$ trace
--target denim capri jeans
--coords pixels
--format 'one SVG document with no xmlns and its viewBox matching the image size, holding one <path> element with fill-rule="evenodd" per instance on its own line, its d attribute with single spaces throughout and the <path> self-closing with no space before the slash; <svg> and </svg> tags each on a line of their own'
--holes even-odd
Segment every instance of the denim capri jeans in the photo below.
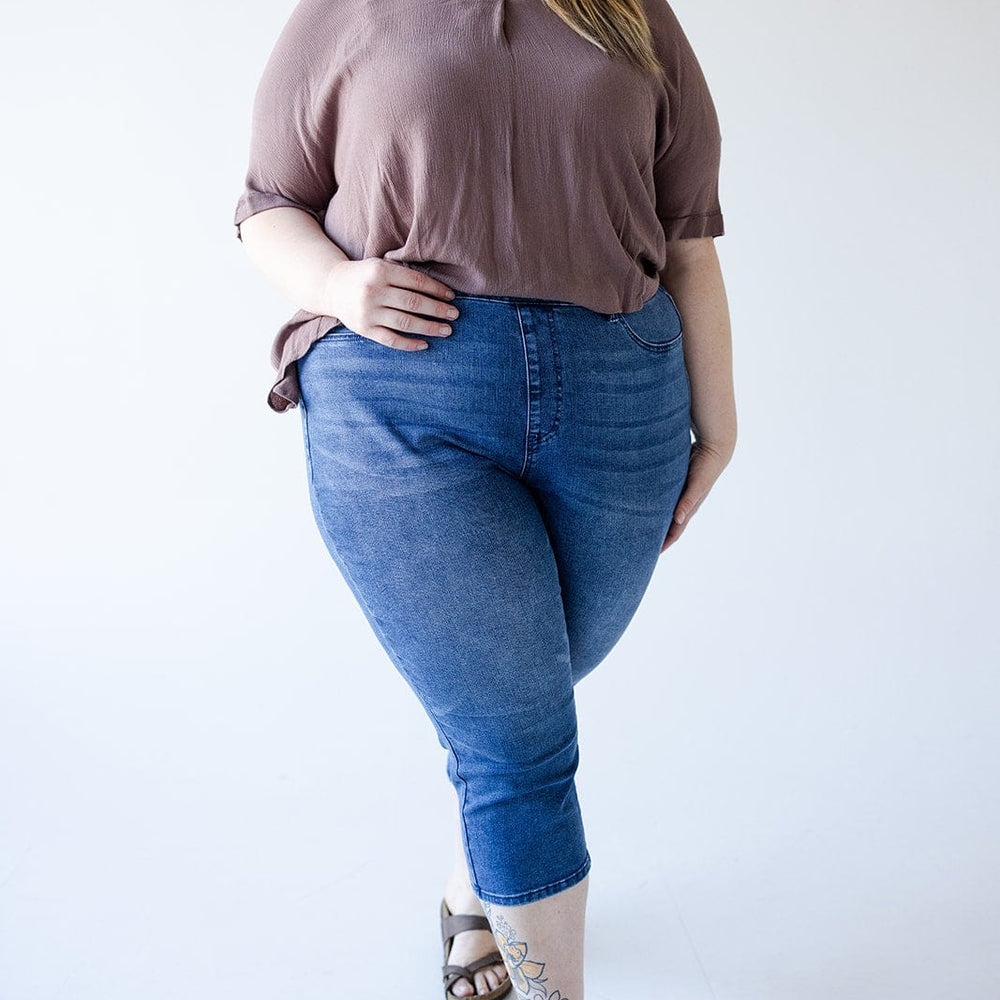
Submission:
<svg viewBox="0 0 1000 1000">
<path fill-rule="evenodd" d="M 457 794 L 463 844 L 472 888 L 479 899 L 499 905 L 526 904 L 568 888 L 585 878 L 591 865 L 575 783 L 579 757 L 574 686 L 604 659 L 628 626 L 650 581 L 687 474 L 691 451 L 690 384 L 683 353 L 681 316 L 662 284 L 637 312 L 605 314 L 565 301 L 513 296 L 456 293 L 451 336 L 428 339 L 427 350 L 405 351 L 388 347 L 339 325 L 314 342 L 297 365 L 311 507 L 323 541 L 386 653 L 422 704 L 447 754 L 447 775 Z"/>
</svg>

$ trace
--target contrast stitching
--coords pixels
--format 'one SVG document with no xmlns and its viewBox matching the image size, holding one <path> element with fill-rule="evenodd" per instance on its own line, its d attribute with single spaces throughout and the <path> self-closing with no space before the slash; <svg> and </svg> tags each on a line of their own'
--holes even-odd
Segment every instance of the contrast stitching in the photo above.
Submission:
<svg viewBox="0 0 1000 1000">
<path fill-rule="evenodd" d="M 552 351 L 555 382 L 554 396 L 555 395 L 553 420 L 550 429 L 539 440 L 540 444 L 554 437 L 558 429 L 562 407 L 562 377 L 559 353 L 554 332 L 554 325 L 550 312 L 547 317 L 550 346 Z"/>
<path fill-rule="evenodd" d="M 625 314 L 618 314 L 616 318 L 621 324 L 632 338 L 641 346 L 648 350 L 656 352 L 666 352 L 673 348 L 677 343 L 681 341 L 683 334 L 683 329 L 673 338 L 669 341 L 665 342 L 651 342 L 643 338 L 633 330 L 625 317 Z"/>
<path fill-rule="evenodd" d="M 454 299 L 466 299 L 497 303 L 508 303 L 514 305 L 543 305 L 580 308 L 579 304 L 564 300 L 555 300 L 534 298 L 530 297 L 478 295 L 473 293 L 465 293 L 457 292 Z"/>
<path fill-rule="evenodd" d="M 531 403 L 531 394 L 530 371 L 527 342 L 522 320 L 520 309 L 516 307 L 516 311 L 522 343 L 525 362 L 526 409 L 524 455 L 519 477 L 524 475 L 527 469 L 529 454 Z"/>
<path fill-rule="evenodd" d="M 479 896 L 497 905 L 504 905 L 508 902 L 515 901 L 530 902 L 551 894 L 563 887 L 568 888 L 582 880 L 590 870 L 592 861 L 589 851 L 586 851 L 584 862 L 571 874 L 563 878 L 534 889 L 512 894 L 501 894 L 485 892 L 480 888 Z"/>
<path fill-rule="evenodd" d="M 468 792 L 468 783 L 465 777 L 461 774 L 459 760 L 452 741 L 450 737 L 438 721 L 438 727 L 448 744 L 449 749 L 455 761 L 455 774 L 462 784 L 462 792 L 459 812 L 467 843 L 471 845 L 472 839 L 469 830 L 466 815 Z M 471 879 L 478 884 L 478 877 L 476 873 L 475 862 L 470 848 L 468 853 Z"/>
</svg>

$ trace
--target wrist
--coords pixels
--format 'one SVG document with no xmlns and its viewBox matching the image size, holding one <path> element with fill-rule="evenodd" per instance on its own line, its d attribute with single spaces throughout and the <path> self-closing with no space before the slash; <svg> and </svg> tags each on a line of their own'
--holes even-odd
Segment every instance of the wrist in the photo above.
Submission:
<svg viewBox="0 0 1000 1000">
<path fill-rule="evenodd" d="M 725 464 L 729 462 L 735 450 L 736 442 L 736 434 L 721 436 L 708 436 L 700 434 L 695 429 L 695 438 L 692 444 L 692 448 L 697 448 L 714 456 Z"/>
<path fill-rule="evenodd" d="M 332 261 L 325 269 L 321 276 L 318 292 L 318 298 L 321 314 L 330 316 L 339 320 L 340 303 L 342 299 L 344 266 L 349 261 L 345 258 Z"/>
</svg>

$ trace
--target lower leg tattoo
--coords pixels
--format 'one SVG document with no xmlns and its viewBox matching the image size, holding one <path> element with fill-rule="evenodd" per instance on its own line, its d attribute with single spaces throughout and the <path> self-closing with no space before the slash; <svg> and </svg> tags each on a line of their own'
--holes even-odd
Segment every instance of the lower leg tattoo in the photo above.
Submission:
<svg viewBox="0 0 1000 1000">
<path fill-rule="evenodd" d="M 558 990 L 550 992 L 546 985 L 548 979 L 541 977 L 546 963 L 527 959 L 527 942 L 518 940 L 518 934 L 502 916 L 494 911 L 492 905 L 486 901 L 482 901 L 483 909 L 490 921 L 513 986 L 520 1000 L 570 1000 Z"/>
</svg>

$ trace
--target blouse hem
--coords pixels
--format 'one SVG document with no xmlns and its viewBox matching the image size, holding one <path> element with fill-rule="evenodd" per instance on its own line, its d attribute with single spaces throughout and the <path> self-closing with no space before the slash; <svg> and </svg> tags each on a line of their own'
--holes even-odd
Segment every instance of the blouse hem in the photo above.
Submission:
<svg viewBox="0 0 1000 1000">
<path fill-rule="evenodd" d="M 298 405 L 301 399 L 297 363 L 308 351 L 313 344 L 341 322 L 338 318 L 326 315 L 318 315 L 300 308 L 279 330 L 272 345 L 271 362 L 278 375 L 268 394 L 267 401 L 269 408 L 275 412 L 283 412 Z"/>
</svg>

